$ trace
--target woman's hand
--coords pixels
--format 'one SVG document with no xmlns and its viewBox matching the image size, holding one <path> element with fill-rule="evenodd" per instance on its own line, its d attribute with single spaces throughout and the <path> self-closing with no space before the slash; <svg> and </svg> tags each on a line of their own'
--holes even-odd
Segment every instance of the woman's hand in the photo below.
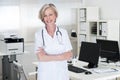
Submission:
<svg viewBox="0 0 120 80">
<path fill-rule="evenodd" d="M 42 58 L 42 57 L 46 56 L 46 53 L 43 48 L 39 47 L 39 49 L 37 51 L 38 59 L 41 60 Z"/>
<path fill-rule="evenodd" d="M 62 54 L 60 54 L 61 59 L 64 60 L 70 60 L 72 56 L 72 52 L 71 51 L 67 51 L 69 52 L 66 52 Z"/>
<path fill-rule="evenodd" d="M 70 51 L 64 52 L 63 54 L 55 55 L 50 55 L 46 54 L 46 53 L 43 48 L 40 47 L 37 51 L 37 55 L 39 60 L 42 61 L 59 61 L 66 60 L 70 60 L 72 56 L 72 52 Z"/>
<path fill-rule="evenodd" d="M 43 48 L 41 47 L 39 47 L 37 51 L 37 53 L 45 54 L 45 52 Z"/>
</svg>

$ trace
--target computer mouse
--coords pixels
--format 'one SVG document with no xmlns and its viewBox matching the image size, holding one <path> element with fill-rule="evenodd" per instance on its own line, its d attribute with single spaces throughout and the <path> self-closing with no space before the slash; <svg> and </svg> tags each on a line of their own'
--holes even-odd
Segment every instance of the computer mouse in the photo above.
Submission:
<svg viewBox="0 0 120 80">
<path fill-rule="evenodd" d="M 86 75 L 91 74 L 93 73 L 89 71 L 86 71 L 85 73 Z"/>
</svg>

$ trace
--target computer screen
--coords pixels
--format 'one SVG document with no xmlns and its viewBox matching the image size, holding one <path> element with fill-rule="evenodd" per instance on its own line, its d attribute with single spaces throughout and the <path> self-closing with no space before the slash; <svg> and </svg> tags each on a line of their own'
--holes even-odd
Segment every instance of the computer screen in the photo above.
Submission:
<svg viewBox="0 0 120 80">
<path fill-rule="evenodd" d="M 98 67 L 99 54 L 100 50 L 99 45 L 95 43 L 89 42 L 82 42 L 81 45 L 79 56 L 78 60 L 84 61 L 89 63 L 88 64 L 86 67 L 89 68 L 93 68 Z"/>
<path fill-rule="evenodd" d="M 106 62 L 112 62 L 110 61 L 115 62 L 119 60 L 119 48 L 118 41 L 109 40 L 97 39 L 96 40 L 97 44 L 101 45 L 100 46 L 100 57 L 102 58 L 106 58 Z"/>
</svg>

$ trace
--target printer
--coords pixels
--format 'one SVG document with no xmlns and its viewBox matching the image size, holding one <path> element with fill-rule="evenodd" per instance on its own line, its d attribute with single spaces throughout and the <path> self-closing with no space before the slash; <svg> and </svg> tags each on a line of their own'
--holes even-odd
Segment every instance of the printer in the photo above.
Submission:
<svg viewBox="0 0 120 80">
<path fill-rule="evenodd" d="M 7 32 L 9 33 L 5 32 L 1 32 L 0 35 L 0 52 L 4 54 L 10 55 L 11 54 L 22 54 L 24 51 L 24 39 L 19 37 L 18 37 L 16 33 L 11 33 Z"/>
</svg>

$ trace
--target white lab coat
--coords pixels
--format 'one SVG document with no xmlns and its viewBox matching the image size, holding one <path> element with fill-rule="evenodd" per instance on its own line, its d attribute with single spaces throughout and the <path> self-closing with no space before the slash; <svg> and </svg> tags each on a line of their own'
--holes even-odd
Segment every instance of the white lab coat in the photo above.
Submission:
<svg viewBox="0 0 120 80">
<path fill-rule="evenodd" d="M 67 62 L 66 60 L 64 61 L 55 61 L 43 62 L 39 62 L 38 69 L 38 80 L 69 80 L 68 70 L 67 66 Z M 59 32 L 58 33 L 57 31 L 58 29 L 57 27 L 56 30 L 55 34 L 54 32 L 54 37 L 52 38 L 47 32 L 45 28 L 43 28 L 43 32 L 44 40 L 45 44 L 44 49 L 46 52 L 46 53 L 50 55 L 55 54 L 63 54 L 61 53 L 65 52 L 69 50 L 72 50 L 72 48 L 67 32 L 65 29 L 59 28 L 59 31 L 62 33 L 62 37 Z M 40 29 L 37 33 L 36 31 L 35 38 L 35 52 L 38 48 L 39 47 L 43 47 L 42 29 Z M 57 32 L 57 33 L 58 35 L 56 35 L 56 33 Z"/>
</svg>

